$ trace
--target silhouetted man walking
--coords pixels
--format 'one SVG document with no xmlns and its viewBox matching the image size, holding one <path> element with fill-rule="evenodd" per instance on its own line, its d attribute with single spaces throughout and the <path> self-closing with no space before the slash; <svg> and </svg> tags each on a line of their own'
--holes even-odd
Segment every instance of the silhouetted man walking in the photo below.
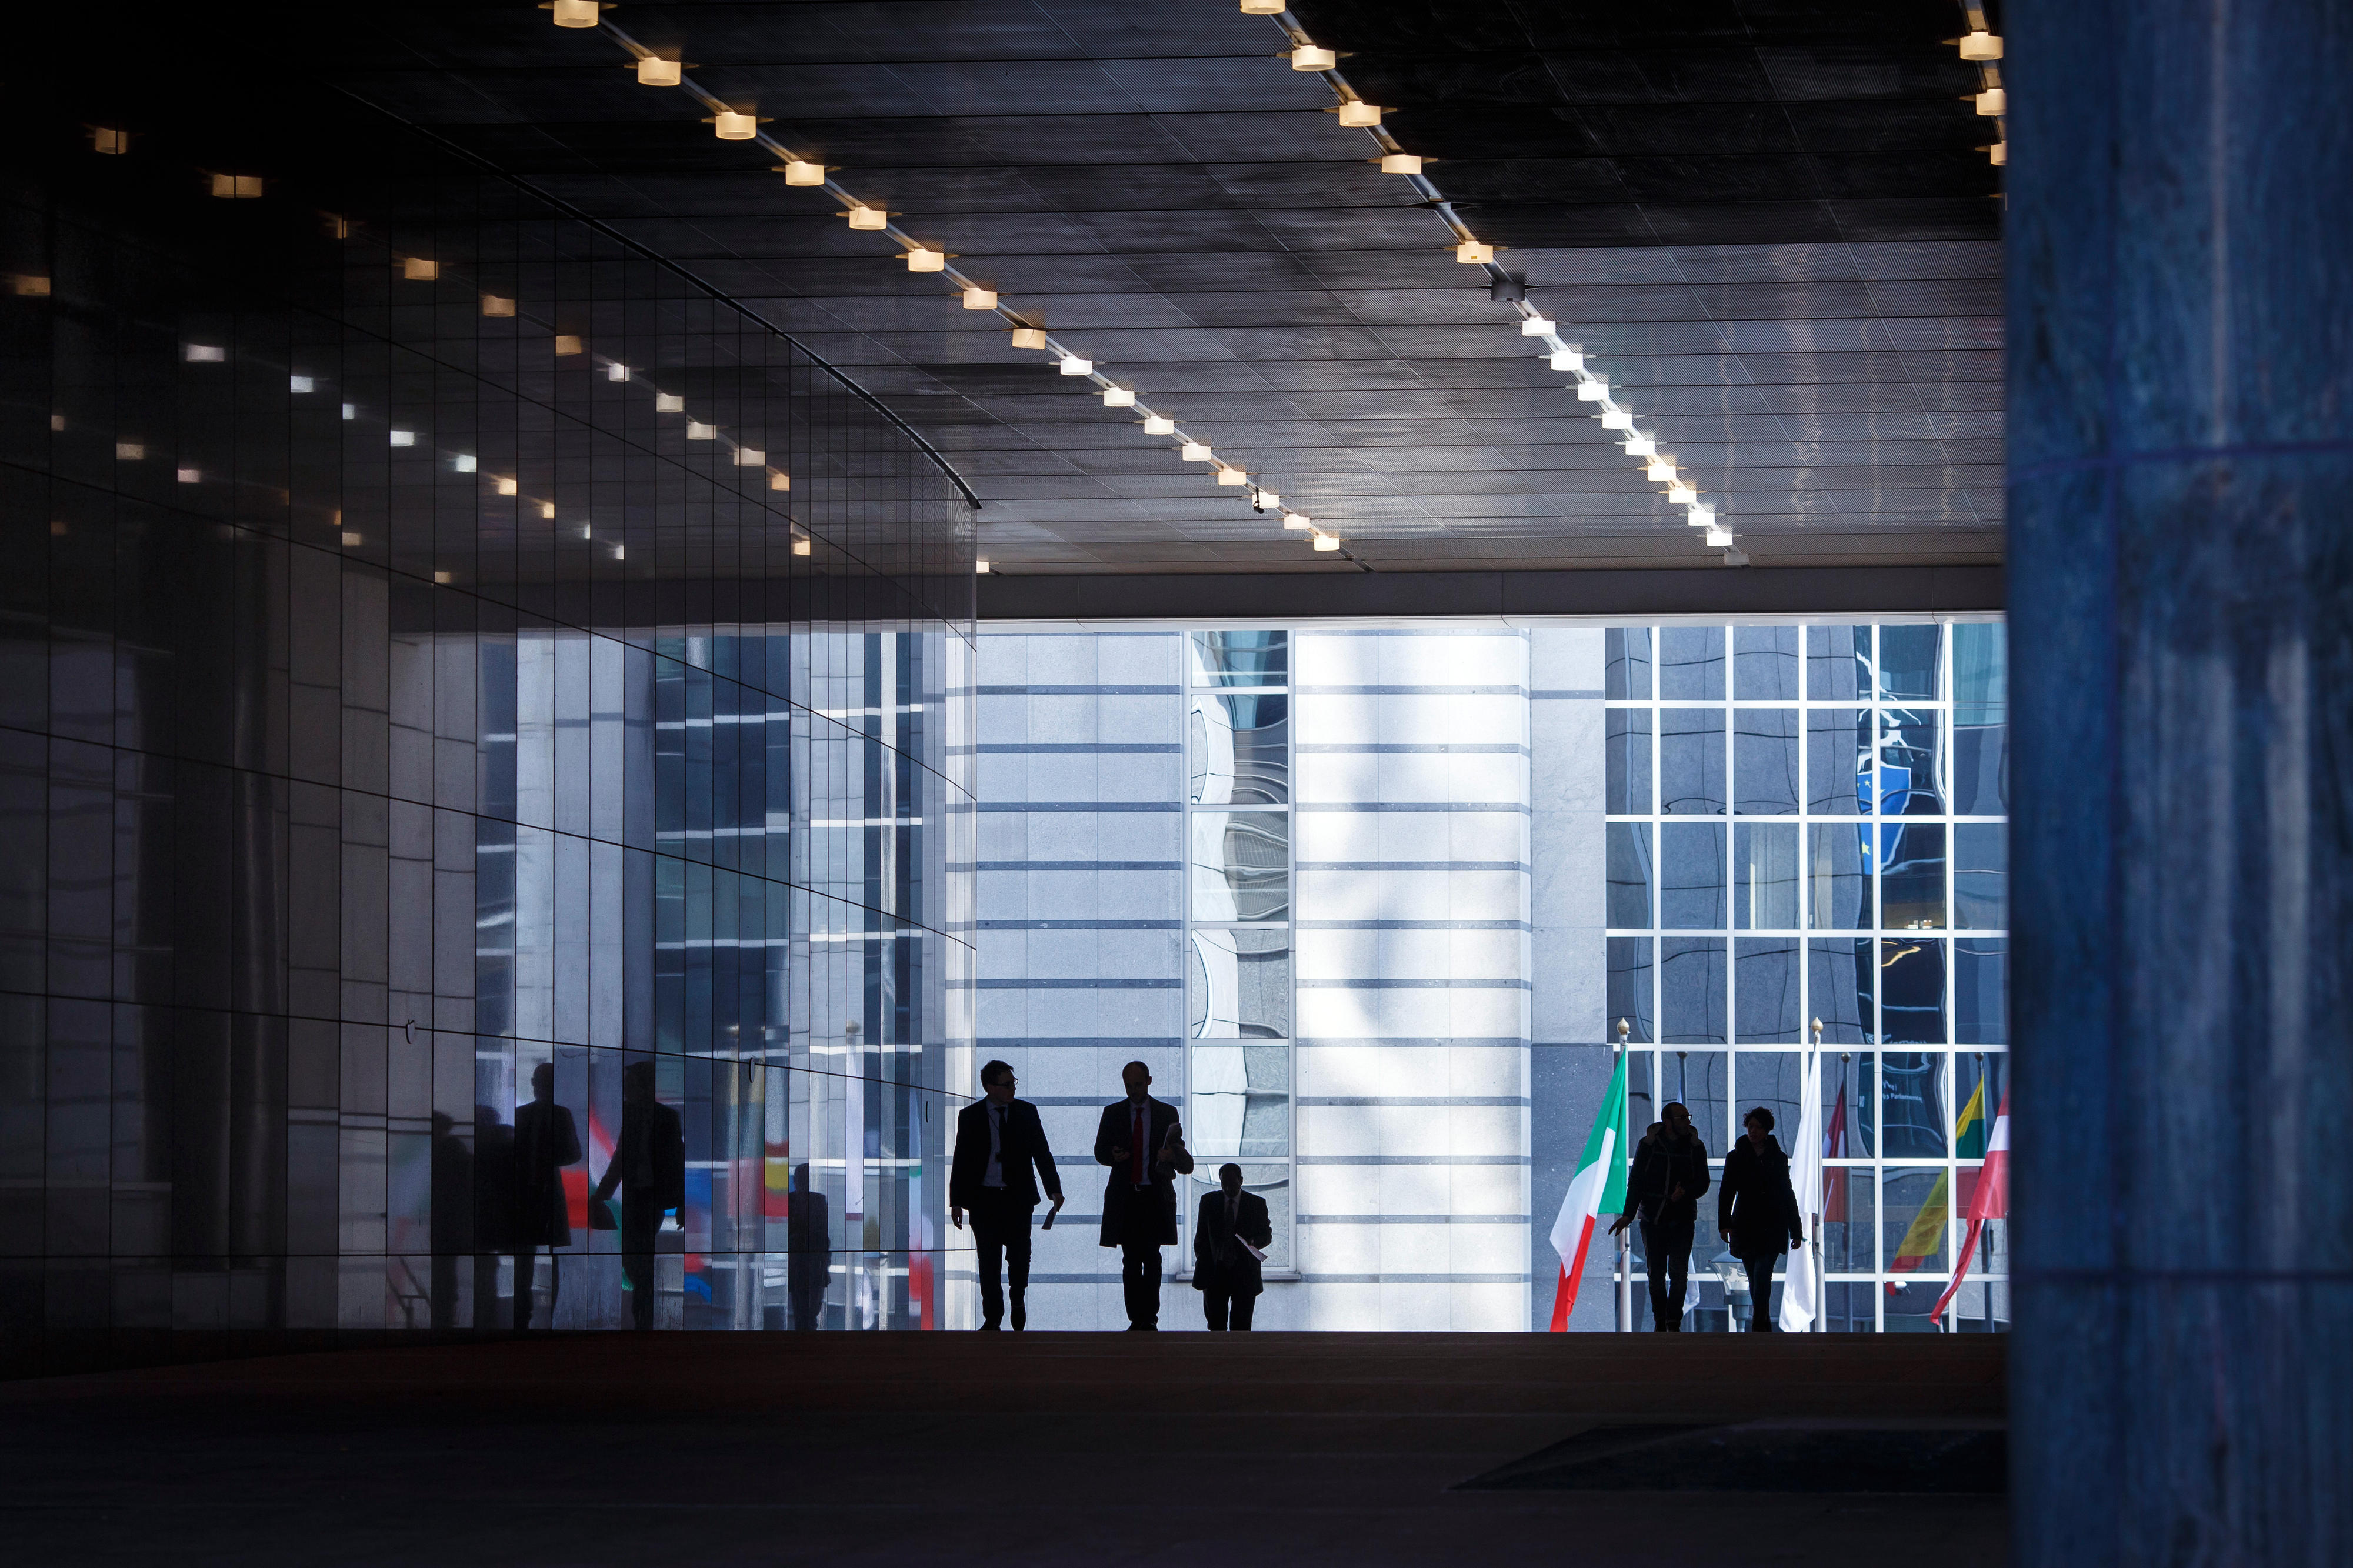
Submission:
<svg viewBox="0 0 2353 1568">
<path fill-rule="evenodd" d="M 617 1184 L 623 1190 L 620 1232 L 622 1258 L 630 1289 L 634 1325 L 639 1331 L 652 1329 L 655 1302 L 654 1266 L 658 1237 L 666 1211 L 683 1208 L 685 1163 L 681 1121 L 678 1111 L 658 1100 L 656 1066 L 652 1061 L 639 1061 L 624 1068 L 622 1125 L 614 1154 L 594 1194 L 596 1203 L 607 1202 Z"/>
<path fill-rule="evenodd" d="M 1719 1191 L 1718 1230 L 1746 1272 L 1752 1306 L 1751 1331 L 1774 1331 L 1770 1303 L 1774 1269 L 1787 1247 L 1804 1245 L 1803 1220 L 1790 1179 L 1788 1160 L 1773 1135 L 1774 1117 L 1770 1110 L 1758 1106 L 1744 1118 L 1745 1134 L 1727 1153 Z"/>
<path fill-rule="evenodd" d="M 948 1184 L 951 1221 L 961 1229 L 966 1209 L 971 1212 L 983 1308 L 982 1331 L 998 1331 L 1005 1316 L 1005 1296 L 1009 1286 L 1012 1330 L 1018 1332 L 1026 1327 L 1025 1295 L 1032 1248 L 1031 1218 L 1042 1190 L 1052 1200 L 1048 1221 L 1064 1205 L 1057 1170 L 1036 1106 L 1015 1097 L 1017 1079 L 1009 1064 L 993 1059 L 980 1072 L 986 1096 L 960 1111 Z M 1001 1266 L 1010 1278 L 1000 1282 Z"/>
<path fill-rule="evenodd" d="M 550 1321 L 552 1326 L 560 1299 L 561 1279 L 559 1250 L 570 1246 L 568 1205 L 560 1173 L 561 1168 L 580 1163 L 583 1157 L 572 1112 L 554 1100 L 554 1067 L 542 1062 L 532 1073 L 533 1100 L 520 1107 L 515 1114 L 512 1171 L 514 1185 L 511 1240 L 514 1263 L 512 1288 L 513 1327 L 519 1331 L 529 1328 L 533 1316 L 536 1247 L 547 1246 L 550 1258 Z"/>
<path fill-rule="evenodd" d="M 1162 1269 L 1160 1247 L 1177 1241 L 1175 1176 L 1192 1173 L 1194 1161 L 1183 1142 L 1176 1108 L 1149 1096 L 1150 1072 L 1145 1063 L 1132 1060 L 1122 1071 L 1128 1098 L 1104 1108 L 1094 1151 L 1099 1163 L 1109 1168 L 1099 1245 L 1122 1249 L 1124 1290 L 1131 1331 L 1156 1331 Z"/>
<path fill-rule="evenodd" d="M 1211 1331 L 1248 1331 L 1251 1330 L 1255 1300 L 1263 1289 L 1261 1266 L 1264 1251 L 1272 1245 L 1271 1221 L 1264 1198 L 1242 1190 L 1243 1173 L 1240 1164 L 1229 1163 L 1219 1166 L 1220 1190 L 1203 1194 L 1194 1226 L 1194 1288 L 1201 1292 L 1206 1325 Z"/>
<path fill-rule="evenodd" d="M 1689 1261 L 1695 1233 L 1698 1198 L 1707 1191 L 1711 1182 L 1706 1149 L 1694 1130 L 1687 1109 L 1679 1102 L 1669 1102 L 1637 1146 L 1627 1190 L 1627 1207 L 1611 1227 L 1612 1237 L 1623 1232 L 1639 1215 L 1655 1331 L 1681 1331 L 1687 1289 Z"/>
</svg>

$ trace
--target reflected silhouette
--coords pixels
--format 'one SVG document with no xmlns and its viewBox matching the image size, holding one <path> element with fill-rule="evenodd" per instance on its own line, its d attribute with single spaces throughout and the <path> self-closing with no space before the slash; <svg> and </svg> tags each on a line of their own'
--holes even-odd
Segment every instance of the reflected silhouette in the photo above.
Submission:
<svg viewBox="0 0 2353 1568">
<path fill-rule="evenodd" d="M 794 1331 L 811 1331 L 820 1328 L 829 1280 L 831 1265 L 829 1207 L 827 1196 L 810 1186 L 809 1166 L 805 1162 L 794 1167 L 788 1206 L 788 1287 L 792 1303 Z"/>
<path fill-rule="evenodd" d="M 529 1328 L 533 1312 L 533 1276 L 538 1247 L 550 1248 L 549 1324 L 553 1327 L 561 1294 L 560 1250 L 571 1246 L 571 1231 L 560 1169 L 581 1163 L 583 1154 L 572 1112 L 554 1101 L 554 1068 L 542 1062 L 532 1074 L 533 1100 L 517 1110 L 514 1125 L 510 1248 L 514 1260 L 512 1323 L 517 1331 Z"/>
<path fill-rule="evenodd" d="M 498 1259 L 510 1249 L 513 1193 L 513 1134 L 496 1107 L 479 1104 L 475 1109 L 472 1161 L 473 1209 L 471 1240 L 474 1264 L 472 1327 L 479 1329 L 498 1328 Z"/>
<path fill-rule="evenodd" d="M 438 1110 L 431 1115 L 430 1173 L 430 1321 L 435 1329 L 455 1328 L 460 1298 L 460 1260 L 476 1250 L 474 1215 L 474 1156 L 466 1140 L 458 1134 L 455 1120 Z"/>
<path fill-rule="evenodd" d="M 599 1205 L 608 1200 L 617 1184 L 624 1190 L 619 1226 L 624 1268 L 630 1290 L 632 1317 L 637 1331 L 653 1328 L 657 1239 L 665 1212 L 683 1207 L 685 1161 L 681 1121 L 678 1112 L 657 1099 L 655 1063 L 639 1060 L 623 1069 L 623 1115 L 617 1145 L 594 1195 Z"/>
</svg>

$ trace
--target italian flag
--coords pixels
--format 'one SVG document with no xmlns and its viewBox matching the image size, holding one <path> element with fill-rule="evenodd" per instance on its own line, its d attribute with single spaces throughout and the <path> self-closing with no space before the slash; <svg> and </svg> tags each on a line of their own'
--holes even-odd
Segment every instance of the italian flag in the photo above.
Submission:
<svg viewBox="0 0 2353 1568">
<path fill-rule="evenodd" d="M 1551 1243 L 1562 1260 L 1550 1331 L 1565 1331 L 1579 1285 L 1598 1216 L 1623 1210 L 1628 1176 L 1621 1152 L 1627 1099 L 1627 1055 L 1622 1051 L 1551 1233 Z"/>
<path fill-rule="evenodd" d="M 1982 1149 L 1983 1163 L 1971 1194 L 1967 1236 L 1950 1281 L 1931 1313 L 1932 1319 L 1941 1316 L 1964 1280 L 1986 1220 L 2006 1216 L 2009 1119 L 2006 1091 L 1996 1120 Z M 1982 1087 L 1978 1093 L 1981 1108 Z"/>
</svg>

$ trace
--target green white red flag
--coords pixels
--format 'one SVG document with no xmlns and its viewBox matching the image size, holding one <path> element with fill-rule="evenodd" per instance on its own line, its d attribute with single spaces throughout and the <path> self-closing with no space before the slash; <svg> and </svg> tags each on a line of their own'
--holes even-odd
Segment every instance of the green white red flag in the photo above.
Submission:
<svg viewBox="0 0 2353 1568">
<path fill-rule="evenodd" d="M 1562 1260 L 1550 1330 L 1564 1332 L 1579 1287 L 1599 1215 L 1623 1211 L 1628 1179 L 1622 1141 L 1627 1099 L 1627 1055 L 1622 1051 L 1551 1233 L 1551 1243 Z"/>
</svg>

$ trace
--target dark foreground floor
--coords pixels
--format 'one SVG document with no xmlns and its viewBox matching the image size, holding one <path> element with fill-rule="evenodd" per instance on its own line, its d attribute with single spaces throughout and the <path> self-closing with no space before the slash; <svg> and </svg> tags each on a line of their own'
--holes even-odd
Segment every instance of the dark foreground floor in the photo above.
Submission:
<svg viewBox="0 0 2353 1568">
<path fill-rule="evenodd" d="M 785 1563 L 1476 1565 L 1850 1563 L 1883 1560 L 1987 1568 L 2002 1561 L 2005 1505 L 2000 1496 L 1452 1489 L 1600 1426 L 1795 1419 L 1800 1454 L 1807 1431 L 1876 1428 L 1982 1428 L 2003 1415 L 2003 1341 L 1991 1337 L 1480 1335 L 692 1335 L 578 1337 L 295 1356 L 0 1384 L 0 1557 L 12 1563 L 591 1565 Z M 1704 1486 L 1711 1442 L 1663 1449 Z"/>
</svg>

